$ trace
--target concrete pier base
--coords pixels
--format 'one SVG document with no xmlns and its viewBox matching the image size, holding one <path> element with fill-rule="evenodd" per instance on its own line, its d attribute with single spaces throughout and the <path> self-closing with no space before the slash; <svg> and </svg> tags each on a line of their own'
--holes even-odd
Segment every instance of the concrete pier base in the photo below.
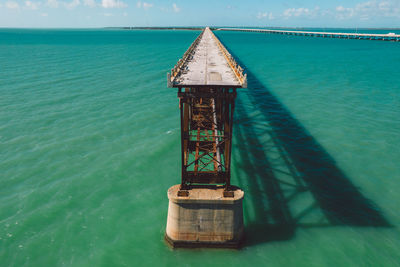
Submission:
<svg viewBox="0 0 400 267">
<path fill-rule="evenodd" d="M 222 187 L 208 188 L 191 188 L 187 196 L 178 196 L 178 193 L 180 185 L 175 185 L 168 189 L 169 206 L 165 239 L 174 247 L 239 247 L 243 238 L 244 233 L 243 218 L 243 207 L 242 203 L 244 195 L 243 191 L 237 187 L 233 190 L 233 197 L 224 197 L 224 190 Z"/>
</svg>

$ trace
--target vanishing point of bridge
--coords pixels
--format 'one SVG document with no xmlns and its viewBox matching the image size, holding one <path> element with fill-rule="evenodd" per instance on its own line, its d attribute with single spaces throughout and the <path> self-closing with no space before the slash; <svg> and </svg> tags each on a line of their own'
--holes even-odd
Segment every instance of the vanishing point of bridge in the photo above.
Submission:
<svg viewBox="0 0 400 267">
<path fill-rule="evenodd" d="M 246 75 L 243 74 L 243 70 L 207 26 L 200 34 L 167 76 L 168 87 L 174 87 L 178 89 L 181 126 L 181 183 L 172 187 L 168 190 L 169 206 L 166 235 L 166 240 L 174 246 L 237 246 L 241 241 L 243 234 L 243 218 L 242 203 L 244 192 L 230 183 L 230 175 L 233 115 L 237 88 L 247 87 Z"/>
</svg>

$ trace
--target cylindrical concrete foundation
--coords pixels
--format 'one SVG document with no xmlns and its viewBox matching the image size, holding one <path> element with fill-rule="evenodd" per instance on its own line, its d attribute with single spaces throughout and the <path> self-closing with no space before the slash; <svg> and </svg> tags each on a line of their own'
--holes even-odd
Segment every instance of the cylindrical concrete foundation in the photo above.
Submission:
<svg viewBox="0 0 400 267">
<path fill-rule="evenodd" d="M 243 216 L 243 206 L 242 204 L 244 193 L 241 189 L 237 188 L 234 191 L 233 197 L 223 197 L 224 188 L 197 188 L 189 189 L 189 196 L 178 196 L 178 193 L 180 185 L 175 185 L 168 189 L 169 206 L 166 233 L 166 240 L 174 247 L 239 247 L 244 235 Z"/>
</svg>

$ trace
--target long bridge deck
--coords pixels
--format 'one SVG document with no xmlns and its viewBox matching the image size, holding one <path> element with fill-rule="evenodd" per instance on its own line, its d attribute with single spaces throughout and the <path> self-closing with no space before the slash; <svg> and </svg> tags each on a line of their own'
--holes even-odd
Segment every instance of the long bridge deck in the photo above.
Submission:
<svg viewBox="0 0 400 267">
<path fill-rule="evenodd" d="M 204 30 L 193 43 L 171 71 L 171 72 L 168 76 L 168 87 L 197 87 L 201 86 L 228 87 L 232 88 L 245 87 L 246 79 L 240 66 L 238 66 L 234 59 L 215 36 L 207 26 Z"/>
<path fill-rule="evenodd" d="M 288 35 L 305 36 L 319 37 L 330 38 L 353 39 L 370 40 L 391 41 L 395 41 L 400 42 L 400 34 L 383 34 L 361 33 L 351 33 L 329 32 L 325 32 L 303 31 L 277 30 L 263 29 L 258 29 L 236 28 L 218 28 L 215 30 L 231 31 L 254 32 L 267 33 Z"/>
<path fill-rule="evenodd" d="M 234 105 L 237 88 L 247 88 L 246 77 L 241 68 L 211 30 L 207 26 L 199 35 L 167 76 L 168 86 L 178 88 L 179 105 L 181 114 L 182 181 L 181 189 L 189 189 L 192 184 L 224 184 L 227 190 L 230 188 L 230 156 Z"/>
</svg>

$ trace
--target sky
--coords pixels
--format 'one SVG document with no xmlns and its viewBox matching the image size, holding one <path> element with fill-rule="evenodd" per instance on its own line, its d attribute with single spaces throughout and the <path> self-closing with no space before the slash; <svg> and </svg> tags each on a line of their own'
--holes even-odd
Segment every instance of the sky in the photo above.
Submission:
<svg viewBox="0 0 400 267">
<path fill-rule="evenodd" d="M 379 27 L 400 28 L 400 0 L 346 0 L 336 0 L 272 1 L 250 0 L 243 1 L 229 0 L 202 0 L 198 1 L 186 0 L 147 0 L 143 1 L 127 0 L 0 0 L 0 27 L 35 28 L 79 28 L 133 26 L 241 26 L 274 27 L 315 27 L 326 28 L 330 27 L 361 28 Z"/>
</svg>

